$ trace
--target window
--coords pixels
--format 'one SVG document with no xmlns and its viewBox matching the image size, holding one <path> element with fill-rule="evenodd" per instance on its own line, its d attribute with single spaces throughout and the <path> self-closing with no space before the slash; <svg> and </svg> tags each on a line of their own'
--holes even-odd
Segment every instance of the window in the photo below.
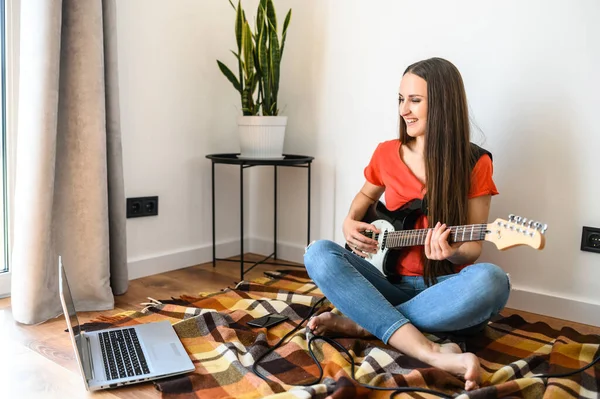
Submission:
<svg viewBox="0 0 600 399">
<path fill-rule="evenodd" d="M 19 7 L 19 0 L 0 0 L 0 297 L 8 295 L 10 291 L 10 241 L 11 231 L 9 227 L 10 213 L 10 200 L 12 192 L 12 168 L 14 156 L 14 151 L 12 147 L 11 133 L 15 130 L 13 124 L 16 119 L 16 89 L 12 83 L 17 81 L 13 77 L 13 71 L 17 69 L 12 67 L 14 60 L 13 54 L 17 54 L 12 44 L 17 42 L 13 33 L 18 31 L 13 24 L 13 17 L 18 15 Z"/>
<path fill-rule="evenodd" d="M 2 194 L 0 197 L 1 220 L 0 227 L 0 272 L 8 272 L 7 247 L 7 235 L 6 194 L 7 183 L 6 174 L 6 109 L 5 105 L 6 101 L 5 78 L 6 53 L 5 48 L 5 9 L 4 1 L 0 0 L 0 5 L 1 9 L 0 14 L 0 69 L 1 73 L 0 80 L 0 113 L 1 117 L 0 124 L 0 129 L 1 133 L 0 144 L 1 151 L 0 154 L 1 182 Z"/>
</svg>

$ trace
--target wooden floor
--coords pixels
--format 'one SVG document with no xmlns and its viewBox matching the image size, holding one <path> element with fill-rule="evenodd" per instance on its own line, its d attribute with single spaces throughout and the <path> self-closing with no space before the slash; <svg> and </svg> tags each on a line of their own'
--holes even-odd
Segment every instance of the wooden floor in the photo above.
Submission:
<svg viewBox="0 0 600 399">
<path fill-rule="evenodd" d="M 10 298 L 0 299 L 0 398 L 76 398 L 87 397 L 110 398 L 159 398 L 160 394 L 150 382 L 92 394 L 86 393 L 79 371 L 68 334 L 64 332 L 66 325 L 63 316 L 36 326 L 26 326 L 18 324 L 13 320 L 10 307 Z M 229 262 L 219 262 L 214 270 L 211 263 L 205 264 L 130 281 L 128 293 L 115 298 L 115 311 L 102 313 L 114 314 L 124 310 L 143 309 L 140 303 L 145 302 L 148 296 L 159 299 L 185 294 L 194 295 L 199 292 L 213 292 L 235 284 L 239 279 L 239 264 Z M 555 328 L 570 326 L 582 333 L 600 334 L 600 327 L 589 326 L 515 310 L 505 309 L 503 315 L 518 314 L 530 322 L 543 321 Z M 281 266 L 271 265 L 259 265 L 244 276 L 247 280 L 262 276 L 264 271 L 286 268 Z M 83 323 L 98 316 L 100 312 L 85 312 L 80 314 L 80 322 Z M 249 255 L 245 259 L 252 261 L 261 259 L 257 256 Z"/>
</svg>

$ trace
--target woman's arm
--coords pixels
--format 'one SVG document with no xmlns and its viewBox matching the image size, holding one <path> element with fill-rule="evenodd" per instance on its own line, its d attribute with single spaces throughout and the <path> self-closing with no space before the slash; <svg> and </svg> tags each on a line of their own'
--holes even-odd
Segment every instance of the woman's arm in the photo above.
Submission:
<svg viewBox="0 0 600 399">
<path fill-rule="evenodd" d="M 446 259 L 455 264 L 461 265 L 475 262 L 481 254 L 483 242 L 479 241 L 449 244 L 447 240 L 451 230 L 444 224 L 438 223 L 428 234 L 426 239 L 425 248 L 426 256 L 430 259 L 434 259 L 439 260 Z M 473 198 L 468 201 L 468 209 L 467 224 L 484 224 L 488 223 L 489 213 L 491 202 L 491 195 L 486 195 Z"/>
<path fill-rule="evenodd" d="M 356 195 L 352 202 L 347 216 L 344 221 L 342 230 L 348 246 L 358 255 L 364 257 L 368 253 L 376 253 L 378 242 L 363 235 L 362 231 L 369 230 L 379 233 L 375 226 L 361 221 L 370 206 L 377 202 L 385 190 L 385 187 L 377 186 L 367 181 Z"/>
</svg>

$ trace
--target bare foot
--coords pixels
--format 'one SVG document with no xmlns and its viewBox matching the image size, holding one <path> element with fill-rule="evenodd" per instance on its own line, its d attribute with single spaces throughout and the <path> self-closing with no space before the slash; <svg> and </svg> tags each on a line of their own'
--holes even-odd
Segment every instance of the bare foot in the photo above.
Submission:
<svg viewBox="0 0 600 399">
<path fill-rule="evenodd" d="M 479 388 L 481 373 L 479 359 L 473 353 L 463 353 L 458 345 L 454 343 L 446 343 L 448 344 L 435 345 L 434 353 L 427 363 L 433 366 L 444 370 L 456 375 L 464 377 L 465 381 L 465 389 L 467 391 Z"/>
<path fill-rule="evenodd" d="M 367 337 L 371 335 L 370 333 L 349 318 L 337 315 L 331 312 L 325 312 L 310 319 L 307 325 L 310 330 L 316 335 L 323 335 L 326 333 L 336 333 L 351 337 Z"/>
</svg>

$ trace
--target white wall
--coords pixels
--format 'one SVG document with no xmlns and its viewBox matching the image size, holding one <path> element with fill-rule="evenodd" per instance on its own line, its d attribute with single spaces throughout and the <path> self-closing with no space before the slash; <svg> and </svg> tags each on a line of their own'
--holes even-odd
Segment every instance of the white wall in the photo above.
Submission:
<svg viewBox="0 0 600 399">
<path fill-rule="evenodd" d="M 369 1 L 275 1 L 281 20 L 290 5 L 294 12 L 284 55 L 280 99 L 289 118 L 285 152 L 313 155 L 312 237 L 342 240 L 340 227 L 351 200 L 364 181 L 362 171 L 378 142 L 397 137 L 397 89 L 404 67 L 415 61 L 437 55 L 453 61 L 463 74 L 474 121 L 480 129 L 474 131 L 473 140 L 493 152 L 496 182 L 501 194 L 494 198 L 490 219 L 514 213 L 550 224 L 543 252 L 521 247 L 502 253 L 486 242 L 483 260 L 491 260 L 510 272 L 515 289 L 508 306 L 597 325 L 600 319 L 600 255 L 579 251 L 582 225 L 600 226 L 600 209 L 596 206 L 600 188 L 595 158 L 600 149 L 600 114 L 595 111 L 600 82 L 597 72 L 600 68 L 600 3 L 593 0 L 571 2 L 567 0 L 490 3 L 474 1 L 449 2 Z M 215 59 L 232 60 L 227 51 L 235 45 L 232 31 L 233 11 L 226 0 L 164 2 L 159 0 L 118 0 L 122 111 L 127 196 L 160 194 L 160 216 L 128 220 L 128 249 L 133 276 L 210 260 L 210 164 L 203 156 L 209 152 L 238 152 L 234 118 L 239 99 L 217 69 Z M 306 238 L 306 178 L 303 170 L 280 170 L 279 254 L 286 258 L 299 261 Z M 248 241 L 252 250 L 268 253 L 272 232 L 272 171 L 268 169 L 248 170 Z M 235 254 L 239 227 L 238 168 L 221 166 L 218 177 L 219 242 L 222 255 Z M 245 7 L 254 10 L 255 0 Z"/>
<path fill-rule="evenodd" d="M 235 130 L 236 97 L 233 89 L 227 86 L 216 65 L 216 57 L 230 61 L 234 58 L 227 51 L 235 45 L 233 33 L 233 10 L 227 1 L 208 1 L 182 0 L 172 3 L 159 0 L 119 0 L 117 4 L 122 125 L 126 192 L 127 197 L 159 195 L 159 217 L 129 219 L 127 225 L 128 253 L 132 277 L 206 261 L 211 255 L 210 161 L 204 157 L 209 153 L 238 151 L 230 144 L 236 142 Z M 219 183 L 217 196 L 218 216 L 231 216 L 230 222 L 239 216 L 234 185 L 227 183 L 238 176 L 232 168 L 217 169 Z M 224 223 L 217 231 L 217 239 L 221 244 L 230 242 L 236 230 L 232 223 Z M 219 255 L 228 256 L 234 253 L 226 250 Z"/>
</svg>

